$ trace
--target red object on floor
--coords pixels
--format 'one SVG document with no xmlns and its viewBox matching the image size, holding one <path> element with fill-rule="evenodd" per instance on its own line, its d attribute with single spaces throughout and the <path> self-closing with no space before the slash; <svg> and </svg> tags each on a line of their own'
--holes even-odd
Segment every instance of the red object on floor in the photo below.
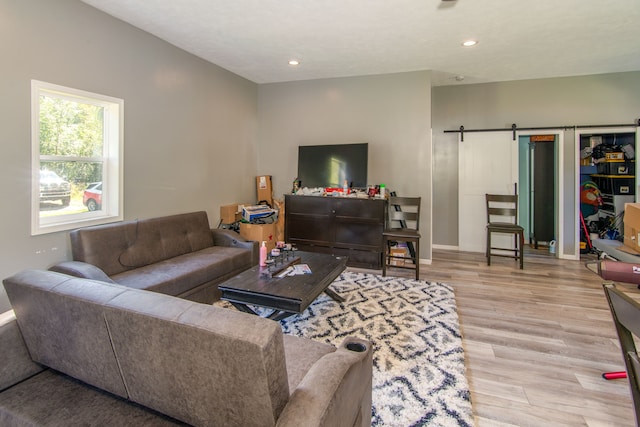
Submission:
<svg viewBox="0 0 640 427">
<path fill-rule="evenodd" d="M 611 372 L 603 373 L 602 375 L 604 379 L 609 380 L 618 379 L 622 379 L 627 378 L 627 374 L 626 371 L 618 371 L 616 372 Z"/>
</svg>

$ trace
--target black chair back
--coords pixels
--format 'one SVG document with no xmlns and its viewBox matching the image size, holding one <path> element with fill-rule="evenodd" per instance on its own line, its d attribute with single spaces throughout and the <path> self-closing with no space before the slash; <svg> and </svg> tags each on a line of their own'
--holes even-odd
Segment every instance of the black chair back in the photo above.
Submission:
<svg viewBox="0 0 640 427">
<path fill-rule="evenodd" d="M 487 223 L 510 223 L 517 224 L 518 218 L 518 195 L 504 195 L 486 194 L 487 218 Z M 501 220 L 496 221 L 496 217 Z"/>
<path fill-rule="evenodd" d="M 421 197 L 390 197 L 389 202 L 386 229 L 390 230 L 399 229 L 413 230 L 418 231 L 419 227 Z"/>
</svg>

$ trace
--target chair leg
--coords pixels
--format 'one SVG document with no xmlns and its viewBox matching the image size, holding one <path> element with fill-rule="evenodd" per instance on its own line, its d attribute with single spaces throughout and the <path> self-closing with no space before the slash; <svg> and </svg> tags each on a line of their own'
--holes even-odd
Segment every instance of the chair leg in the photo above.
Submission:
<svg viewBox="0 0 640 427">
<path fill-rule="evenodd" d="M 486 247 L 486 251 L 487 265 L 490 266 L 491 264 L 491 231 L 487 230 Z"/>
<path fill-rule="evenodd" d="M 382 276 L 385 277 L 386 275 L 386 269 L 388 260 L 389 246 L 388 248 L 389 243 L 387 239 L 385 238 L 383 242 L 384 249 L 382 271 Z"/>
<path fill-rule="evenodd" d="M 414 242 L 415 248 L 415 266 L 416 270 L 415 275 L 416 280 L 419 280 L 420 266 L 419 246 L 419 241 Z"/>
<path fill-rule="evenodd" d="M 524 234 L 522 233 L 518 233 L 519 235 L 519 250 L 518 254 L 519 254 L 520 267 L 521 271 L 524 267 Z"/>
</svg>

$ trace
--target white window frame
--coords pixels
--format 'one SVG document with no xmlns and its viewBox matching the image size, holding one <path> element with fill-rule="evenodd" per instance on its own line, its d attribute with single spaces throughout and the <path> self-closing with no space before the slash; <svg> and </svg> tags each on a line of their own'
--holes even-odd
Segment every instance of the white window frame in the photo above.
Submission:
<svg viewBox="0 0 640 427">
<path fill-rule="evenodd" d="M 31 80 L 31 137 L 32 151 L 31 180 L 32 184 L 31 213 L 31 235 L 37 235 L 68 230 L 81 227 L 119 221 L 123 220 L 124 111 L 124 101 L 121 99 L 40 81 Z M 40 98 L 42 94 L 78 102 L 96 105 L 104 108 L 104 143 L 103 153 L 100 160 L 103 164 L 103 204 L 101 209 L 96 211 L 61 215 L 41 218 L 40 213 L 40 198 L 39 181 L 41 157 L 40 152 Z M 75 161 L 79 158 L 61 156 L 57 159 L 64 161 Z"/>
</svg>

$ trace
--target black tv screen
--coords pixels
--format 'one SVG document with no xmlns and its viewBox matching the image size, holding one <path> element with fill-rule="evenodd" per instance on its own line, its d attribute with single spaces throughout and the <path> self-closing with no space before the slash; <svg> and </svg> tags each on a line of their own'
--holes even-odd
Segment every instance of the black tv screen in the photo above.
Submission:
<svg viewBox="0 0 640 427">
<path fill-rule="evenodd" d="M 301 187 L 342 187 L 346 179 L 349 187 L 367 187 L 368 143 L 324 145 L 299 146 L 298 159 L 298 178 L 301 182 Z"/>
</svg>

